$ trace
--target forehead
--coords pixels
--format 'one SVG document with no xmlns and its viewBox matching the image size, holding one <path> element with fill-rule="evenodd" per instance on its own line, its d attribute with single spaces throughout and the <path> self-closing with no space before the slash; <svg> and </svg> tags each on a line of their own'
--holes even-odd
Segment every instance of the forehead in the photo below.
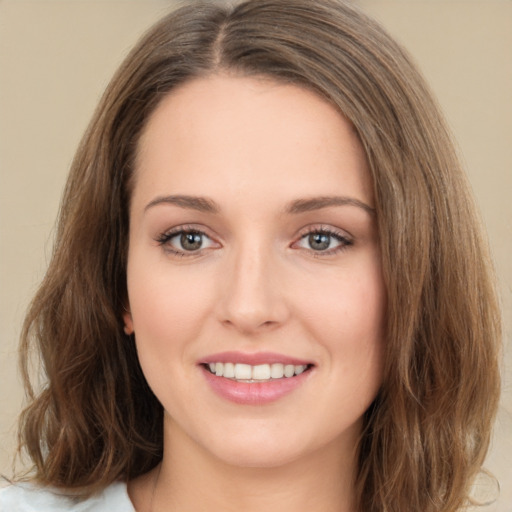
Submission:
<svg viewBox="0 0 512 512">
<path fill-rule="evenodd" d="M 203 182 L 205 188 L 210 187 L 209 181 L 222 182 L 224 187 L 240 193 L 243 184 L 257 189 L 268 185 L 267 180 L 297 185 L 302 182 L 305 188 L 324 183 L 323 189 L 299 192 L 303 195 L 327 193 L 326 187 L 335 187 L 342 184 L 371 202 L 372 186 L 367 169 L 365 156 L 353 127 L 331 104 L 315 93 L 294 85 L 282 84 L 268 79 L 215 75 L 190 81 L 174 90 L 165 97 L 150 118 L 140 139 L 137 152 L 135 186 L 165 181 L 168 187 L 180 189 L 179 193 L 197 193 L 197 190 L 186 190 L 191 180 L 196 188 Z"/>
</svg>

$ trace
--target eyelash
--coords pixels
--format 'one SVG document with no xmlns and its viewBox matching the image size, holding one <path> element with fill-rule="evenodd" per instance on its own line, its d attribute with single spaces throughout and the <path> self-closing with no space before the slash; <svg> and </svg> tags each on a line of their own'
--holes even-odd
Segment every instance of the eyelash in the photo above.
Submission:
<svg viewBox="0 0 512 512">
<path fill-rule="evenodd" d="M 310 236 L 310 235 L 315 234 L 325 235 L 335 239 L 340 244 L 336 247 L 322 251 L 316 251 L 313 249 L 304 249 L 311 252 L 314 257 L 320 258 L 337 254 L 345 250 L 349 247 L 353 245 L 353 240 L 340 232 L 328 227 L 322 226 L 318 227 L 312 226 L 302 233 L 298 241 L 293 243 L 294 245 Z"/>
<path fill-rule="evenodd" d="M 194 251 L 184 251 L 176 249 L 170 244 L 170 241 L 177 236 L 187 234 L 195 234 L 211 239 L 204 231 L 190 226 L 181 226 L 160 234 L 156 239 L 156 242 L 165 249 L 165 251 L 175 256 L 182 257 L 189 257 L 198 256 L 202 252 L 201 249 Z"/>
<path fill-rule="evenodd" d="M 330 256 L 345 250 L 354 244 L 351 239 L 337 231 L 324 226 L 318 227 L 312 226 L 302 233 L 297 241 L 292 244 L 292 247 L 313 234 L 325 235 L 335 239 L 339 244 L 338 246 L 327 250 L 315 250 L 311 248 L 300 248 L 312 253 L 314 257 Z M 170 241 L 177 236 L 187 234 L 196 234 L 211 240 L 211 238 L 202 230 L 189 226 L 182 226 L 162 233 L 154 240 L 169 253 L 175 256 L 182 257 L 190 257 L 197 256 L 202 253 L 205 249 L 201 248 L 195 251 L 186 251 L 173 248 Z"/>
</svg>

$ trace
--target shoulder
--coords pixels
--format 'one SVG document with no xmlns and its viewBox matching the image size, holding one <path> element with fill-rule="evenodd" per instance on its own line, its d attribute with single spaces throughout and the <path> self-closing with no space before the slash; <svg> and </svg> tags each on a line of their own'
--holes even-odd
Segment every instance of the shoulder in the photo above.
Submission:
<svg viewBox="0 0 512 512">
<path fill-rule="evenodd" d="M 0 512 L 135 512 L 127 493 L 126 483 L 115 483 L 106 488 L 102 493 L 95 495 L 84 501 L 80 501 L 55 489 L 43 488 L 27 483 L 17 483 L 0 489 Z"/>
</svg>

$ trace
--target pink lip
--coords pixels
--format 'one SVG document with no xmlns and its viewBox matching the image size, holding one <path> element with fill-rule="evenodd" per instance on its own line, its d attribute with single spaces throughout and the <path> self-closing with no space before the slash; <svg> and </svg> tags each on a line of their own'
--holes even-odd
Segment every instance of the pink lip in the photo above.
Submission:
<svg viewBox="0 0 512 512">
<path fill-rule="evenodd" d="M 254 365 L 275 363 L 311 366 L 311 362 L 282 355 L 268 352 L 263 352 L 252 354 L 246 354 L 238 352 L 225 352 L 209 356 L 200 362 L 202 372 L 207 382 L 215 393 L 226 400 L 239 404 L 248 405 L 262 405 L 274 402 L 291 393 L 305 383 L 311 374 L 311 368 L 297 376 L 260 382 L 238 382 L 232 379 L 217 376 L 213 374 L 206 368 L 206 364 L 217 362 L 228 362 Z"/>
<path fill-rule="evenodd" d="M 206 364 L 219 362 L 224 363 L 228 362 L 246 364 L 253 366 L 261 364 L 271 364 L 275 363 L 299 365 L 307 365 L 312 364 L 312 361 L 308 361 L 276 353 L 268 352 L 259 352 L 254 354 L 231 351 L 233 352 L 224 352 L 210 355 L 200 361 L 199 364 Z"/>
</svg>

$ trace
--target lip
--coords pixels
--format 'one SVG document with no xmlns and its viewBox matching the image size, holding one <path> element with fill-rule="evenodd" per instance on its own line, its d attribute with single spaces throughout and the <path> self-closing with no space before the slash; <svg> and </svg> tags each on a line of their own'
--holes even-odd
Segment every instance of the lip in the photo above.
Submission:
<svg viewBox="0 0 512 512">
<path fill-rule="evenodd" d="M 313 362 L 280 354 L 268 352 L 263 352 L 251 354 L 236 352 L 223 352 L 206 357 L 198 363 L 208 385 L 217 395 L 226 400 L 240 405 L 263 405 L 277 401 L 301 387 L 310 377 L 314 366 Z M 270 364 L 275 363 L 299 365 L 307 365 L 308 369 L 299 375 L 293 377 L 277 379 L 259 382 L 241 382 L 212 374 L 206 367 L 209 363 L 224 362 L 247 364 L 254 366 L 260 364 Z"/>
<path fill-rule="evenodd" d="M 263 364 L 267 364 L 280 363 L 284 365 L 288 364 L 299 365 L 310 365 L 314 364 L 313 362 L 281 354 L 270 352 L 247 353 L 232 351 L 230 352 L 224 352 L 210 355 L 200 361 L 199 364 L 206 364 L 219 362 L 224 363 L 228 362 L 246 364 L 253 366 Z"/>
</svg>

